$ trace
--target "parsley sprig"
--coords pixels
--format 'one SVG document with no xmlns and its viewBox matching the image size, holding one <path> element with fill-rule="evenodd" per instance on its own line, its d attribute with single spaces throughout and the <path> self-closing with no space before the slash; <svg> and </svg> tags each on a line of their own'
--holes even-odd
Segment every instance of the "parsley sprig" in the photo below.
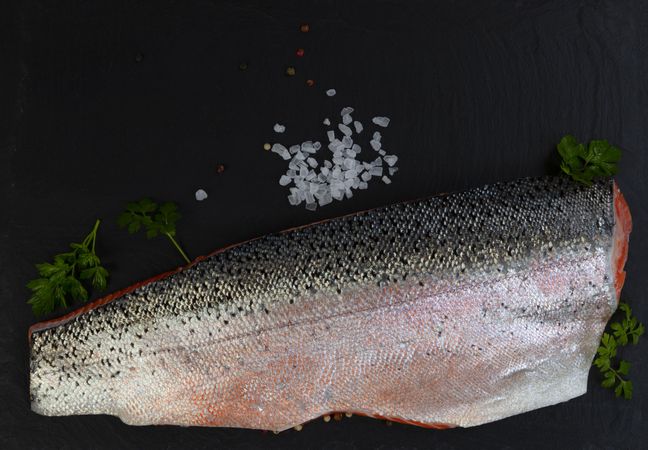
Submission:
<svg viewBox="0 0 648 450">
<path fill-rule="evenodd" d="M 632 398 L 633 388 L 632 381 L 623 378 L 629 374 L 630 364 L 624 360 L 620 360 L 618 367 L 614 369 L 614 359 L 617 354 L 617 350 L 619 346 L 626 346 L 631 339 L 633 345 L 637 344 L 641 335 L 645 332 L 644 326 L 632 314 L 630 307 L 626 303 L 620 302 L 619 309 L 625 313 L 625 318 L 620 322 L 613 322 L 609 327 L 613 330 L 612 334 L 604 333 L 597 351 L 598 356 L 594 361 L 594 365 L 599 368 L 604 378 L 602 386 L 606 388 L 615 388 L 615 395 L 618 397 L 623 394 L 624 398 L 628 400 Z"/>
<path fill-rule="evenodd" d="M 562 159 L 560 166 L 562 170 L 573 179 L 586 185 L 591 185 L 593 180 L 600 177 L 608 177 L 617 173 L 617 163 L 621 156 L 621 151 L 617 148 L 609 144 L 607 140 L 592 140 L 587 146 L 578 142 L 574 136 L 570 135 L 566 135 L 561 140 L 557 147 L 557 149 Z"/>
<path fill-rule="evenodd" d="M 100 220 L 96 220 L 94 227 L 81 243 L 70 243 L 71 251 L 56 255 L 52 263 L 35 264 L 40 277 L 29 282 L 26 286 L 32 290 L 32 296 L 28 301 L 35 315 L 39 316 L 53 311 L 60 306 L 67 307 L 69 298 L 78 301 L 88 301 L 88 292 L 81 280 L 90 283 L 93 288 L 100 290 L 105 289 L 107 283 L 108 271 L 101 266 L 101 262 L 95 251 L 96 238 Z"/>
<path fill-rule="evenodd" d="M 174 237 L 176 234 L 176 223 L 181 217 L 177 210 L 177 206 L 171 202 L 167 202 L 160 205 L 147 198 L 145 198 L 137 202 L 131 202 L 127 204 L 126 209 L 118 218 L 118 225 L 123 228 L 127 227 L 129 234 L 133 234 L 144 228 L 146 231 L 146 236 L 150 239 L 159 235 L 165 235 L 180 253 L 186 262 L 190 263 L 189 259 Z"/>
</svg>

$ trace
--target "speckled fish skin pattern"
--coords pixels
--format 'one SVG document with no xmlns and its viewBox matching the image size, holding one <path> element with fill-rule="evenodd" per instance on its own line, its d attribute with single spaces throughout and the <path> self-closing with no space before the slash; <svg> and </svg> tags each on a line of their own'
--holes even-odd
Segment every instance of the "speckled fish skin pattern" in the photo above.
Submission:
<svg viewBox="0 0 648 450">
<path fill-rule="evenodd" d="M 134 425 L 165 424 L 236 427 L 283 430 L 331 412 L 346 411 L 431 425 L 474 426 L 570 399 L 585 393 L 589 368 L 604 326 L 617 306 L 611 263 L 614 219 L 612 180 L 584 187 L 558 176 L 520 180 L 381 208 L 267 236 L 228 248 L 165 278 L 140 286 L 116 299 L 51 328 L 35 331 L 31 337 L 31 398 L 33 411 L 45 415 L 110 414 Z"/>
</svg>

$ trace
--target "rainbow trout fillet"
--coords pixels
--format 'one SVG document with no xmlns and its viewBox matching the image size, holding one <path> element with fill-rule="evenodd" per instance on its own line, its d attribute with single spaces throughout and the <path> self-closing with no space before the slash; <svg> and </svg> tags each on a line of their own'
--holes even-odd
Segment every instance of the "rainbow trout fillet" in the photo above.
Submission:
<svg viewBox="0 0 648 450">
<path fill-rule="evenodd" d="M 614 181 L 599 182 L 586 188 L 561 177 L 520 180 L 384 207 L 262 237 L 214 252 L 186 266 L 105 297 L 57 320 L 35 324 L 30 330 L 30 393 L 32 410 L 44 415 L 110 414 L 132 425 L 169 424 L 283 430 L 332 412 L 349 412 L 436 428 L 474 426 L 572 399 L 585 393 L 589 368 L 606 323 L 615 309 L 623 282 L 631 220 L 628 208 Z"/>
</svg>

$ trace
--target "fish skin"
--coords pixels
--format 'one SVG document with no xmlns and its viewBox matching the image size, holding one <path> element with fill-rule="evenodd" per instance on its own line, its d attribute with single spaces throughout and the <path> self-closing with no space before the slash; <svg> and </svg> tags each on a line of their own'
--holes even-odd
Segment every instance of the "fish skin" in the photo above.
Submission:
<svg viewBox="0 0 648 450">
<path fill-rule="evenodd" d="M 58 320 L 35 325 L 30 331 L 30 394 L 33 411 L 44 415 L 111 414 L 132 425 L 167 424 L 255 428 L 280 431 L 334 411 L 347 411 L 431 427 L 474 426 L 570 399 L 586 392 L 588 372 L 602 332 L 617 304 L 615 281 L 626 260 L 617 256 L 615 240 L 627 240 L 629 226 L 620 233 L 615 223 L 616 188 L 612 181 L 602 181 L 586 188 L 561 177 L 528 178 L 381 208 L 263 237 L 218 251 L 188 266 L 110 296 Z"/>
</svg>

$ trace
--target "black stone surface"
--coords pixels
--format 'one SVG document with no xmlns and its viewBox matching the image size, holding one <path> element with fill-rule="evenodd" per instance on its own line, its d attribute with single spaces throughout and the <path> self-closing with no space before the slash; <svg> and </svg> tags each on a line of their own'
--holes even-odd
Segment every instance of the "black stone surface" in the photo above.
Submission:
<svg viewBox="0 0 648 450">
<path fill-rule="evenodd" d="M 639 318 L 648 323 L 646 274 L 648 270 L 648 153 L 648 7 L 644 1 L 169 1 L 78 1 L 24 0 L 8 15 L 0 47 L 3 51 L 0 153 L 0 345 L 0 445 L 1 449 L 288 448 L 424 448 L 447 449 L 646 448 L 648 373 L 646 342 L 622 352 L 631 363 L 636 397 L 627 403 L 601 388 L 599 374 L 592 370 L 588 393 L 575 400 L 475 428 L 438 431 L 356 417 L 326 424 L 320 420 L 278 435 L 248 430 L 165 427 L 130 427 L 108 416 L 46 418 L 31 413 L 28 400 L 27 329 L 35 320 L 25 302 L 29 295 L 23 284 L 35 276 L 33 263 L 45 261 L 88 232 L 97 217 L 103 219 L 97 249 L 111 273 L 110 292 L 180 265 L 181 258 L 165 240 L 130 236 L 114 223 L 125 202 L 145 196 L 178 202 L 184 216 L 178 229 L 181 242 L 192 257 L 265 233 L 398 201 L 555 171 L 554 146 L 563 134 L 572 133 L 580 139 L 606 138 L 624 149 L 618 180 L 635 218 L 623 297 L 633 306 Z M 390 127 L 382 133 L 384 146 L 400 156 L 399 171 L 388 186 L 378 182 L 348 200 L 311 212 L 288 205 L 285 189 L 276 183 L 287 163 L 261 148 L 264 142 L 297 143 L 307 139 L 326 139 L 322 118 L 337 119 L 342 106 L 354 106 L 355 116 L 367 125 L 375 114 L 392 117 Z M 199 204 L 192 196 L 197 187 L 206 189 L 210 198 Z M 284 136 L 272 132 L 275 121 L 287 126 Z M 285 77 L 285 67 L 295 66 L 296 76 Z M 334 98 L 323 95 L 328 87 L 338 90 Z M 298 31 L 301 23 L 310 24 L 309 34 Z M 302 59 L 294 55 L 299 47 L 306 49 Z M 218 163 L 226 164 L 225 172 L 217 174 Z"/>
</svg>

